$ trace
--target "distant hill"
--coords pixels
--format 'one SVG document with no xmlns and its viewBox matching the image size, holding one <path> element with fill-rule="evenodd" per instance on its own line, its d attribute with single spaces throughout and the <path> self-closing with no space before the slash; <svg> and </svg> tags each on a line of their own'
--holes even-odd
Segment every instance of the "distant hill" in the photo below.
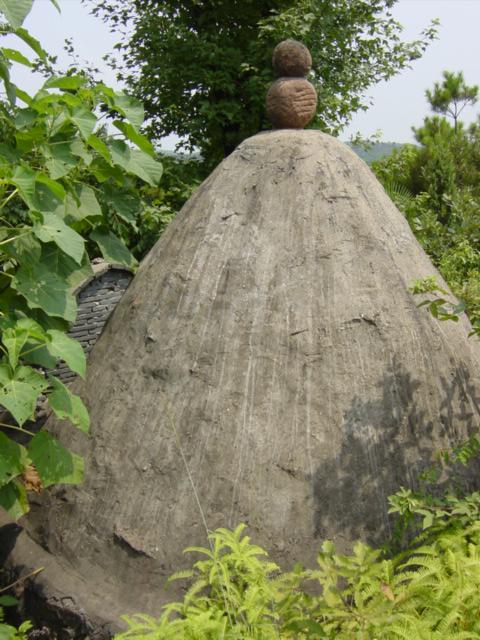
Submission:
<svg viewBox="0 0 480 640">
<path fill-rule="evenodd" d="M 348 143 L 359 157 L 369 164 L 384 157 L 391 155 L 394 150 L 402 147 L 403 143 L 389 142 L 379 142 L 374 144 L 366 150 L 360 146 Z"/>
</svg>

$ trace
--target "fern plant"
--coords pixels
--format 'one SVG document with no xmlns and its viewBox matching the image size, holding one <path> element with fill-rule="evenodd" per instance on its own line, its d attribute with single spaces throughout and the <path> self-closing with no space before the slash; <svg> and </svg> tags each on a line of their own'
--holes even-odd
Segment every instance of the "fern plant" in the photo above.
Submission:
<svg viewBox="0 0 480 640">
<path fill-rule="evenodd" d="M 177 573 L 170 580 L 190 579 L 191 583 L 183 601 L 167 605 L 159 620 L 142 614 L 125 619 L 130 629 L 118 636 L 116 640 L 171 640 L 211 640 L 219 638 L 245 640 L 297 639 L 376 640 L 463 640 L 480 637 L 480 520 L 467 527 L 448 527 L 428 543 L 419 544 L 420 538 L 407 550 L 390 558 L 360 542 L 356 543 L 351 555 L 338 555 L 332 542 L 325 542 L 318 556 L 318 568 L 310 571 L 298 567 L 291 573 L 281 573 L 262 548 L 251 544 L 242 524 L 233 531 L 219 529 L 210 535 L 211 546 L 207 548 L 195 547 L 187 550 L 201 555 L 190 570 Z M 313 581 L 321 584 L 322 592 L 320 596 L 310 596 L 304 586 Z"/>
</svg>

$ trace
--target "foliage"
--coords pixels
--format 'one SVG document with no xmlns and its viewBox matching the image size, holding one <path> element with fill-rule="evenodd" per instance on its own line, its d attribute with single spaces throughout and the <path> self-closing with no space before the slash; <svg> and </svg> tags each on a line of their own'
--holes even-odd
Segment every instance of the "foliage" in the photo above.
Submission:
<svg viewBox="0 0 480 640">
<path fill-rule="evenodd" d="M 4 622 L 4 608 L 9 607 L 17 606 L 17 601 L 14 597 L 7 595 L 0 595 L 0 640 L 27 640 L 28 636 L 28 631 L 32 628 L 32 624 L 28 621 L 24 622 L 17 628 Z"/>
<path fill-rule="evenodd" d="M 321 107 L 313 126 L 335 133 L 348 123 L 355 112 L 366 107 L 365 91 L 372 84 L 389 78 L 421 56 L 428 44 L 435 36 L 434 22 L 413 42 L 402 42 L 402 27 L 392 16 L 390 11 L 396 0 L 270 0 L 221 0 L 214 2 L 192 2 L 188 0 L 166 0 L 160 4 L 146 0 L 90 0 L 94 14 L 102 16 L 115 30 L 123 29 L 124 38 L 116 47 L 120 54 L 117 63 L 121 77 L 132 92 L 144 102 L 149 121 L 149 132 L 156 140 L 173 132 L 183 138 L 186 149 L 198 148 L 210 169 L 245 138 L 269 126 L 264 115 L 264 101 L 267 85 L 274 79 L 270 61 L 273 47 L 285 38 L 295 38 L 304 42 L 311 50 L 314 63 L 311 78 L 319 90 Z"/>
<path fill-rule="evenodd" d="M 160 157 L 163 168 L 161 184 L 157 186 L 143 185 L 139 190 L 139 195 L 144 203 L 138 216 L 137 229 L 131 227 L 119 229 L 118 233 L 137 259 L 141 259 L 153 246 L 168 224 L 173 219 L 201 182 L 201 177 L 203 173 L 199 159 L 192 156 L 182 157 L 184 156 L 162 154 Z"/>
<path fill-rule="evenodd" d="M 89 428 L 88 412 L 81 399 L 51 374 L 59 358 L 81 376 L 85 376 L 85 358 L 80 344 L 69 338 L 66 332 L 76 316 L 76 302 L 71 289 L 91 272 L 90 258 L 101 253 L 106 260 L 134 266 L 136 261 L 120 239 L 130 229 L 136 230 L 141 203 L 138 193 L 137 180 L 155 188 L 163 169 L 155 159 L 152 145 L 139 131 L 145 117 L 142 106 L 137 100 L 99 84 L 91 84 L 86 75 L 76 74 L 51 76 L 33 97 L 11 82 L 9 70 L 12 61 L 30 67 L 32 62 L 16 50 L 3 47 L 0 51 L 0 74 L 8 98 L 0 103 L 0 208 L 1 212 L 0 241 L 0 327 L 1 331 L 0 404 L 4 407 L 0 435 L 0 503 L 15 519 L 28 510 L 26 487 L 46 487 L 54 483 L 76 483 L 82 479 L 83 461 L 44 430 L 33 432 L 27 423 L 33 420 L 38 399 L 45 394 L 51 409 L 59 419 L 68 421 L 86 434 Z M 44 59 L 47 55 L 39 43 L 20 25 L 32 4 L 32 0 L 2 0 L 0 8 L 9 23 L 3 27 L 3 34 L 12 33 L 28 44 L 37 56 Z M 106 135 L 102 120 L 106 116 L 119 135 Z M 10 439 L 11 433 L 26 436 L 20 442 Z"/>
<path fill-rule="evenodd" d="M 478 88 L 466 86 L 463 75 L 445 72 L 443 84 L 436 83 L 434 90 L 427 92 L 433 109 L 457 117 L 453 127 L 445 115 L 425 118 L 423 126 L 413 130 L 419 145 L 406 145 L 387 158 L 373 163 L 372 167 L 389 194 L 408 220 L 414 233 L 456 296 L 464 301 L 466 310 L 477 334 L 480 321 L 480 166 L 479 159 L 480 119 L 468 128 L 458 118 L 466 102 L 473 103 Z M 429 306 L 430 311 L 439 310 L 439 317 L 451 318 L 461 311 L 456 302 L 445 300 L 445 294 L 435 284 L 429 292 L 437 294 L 437 300 L 431 299 Z"/>
<path fill-rule="evenodd" d="M 443 71 L 443 83 L 435 83 L 433 90 L 427 90 L 427 98 L 432 107 L 433 111 L 450 116 L 454 121 L 454 128 L 457 132 L 459 117 L 463 110 L 466 106 L 475 104 L 478 98 L 478 86 L 467 86 L 462 72 L 456 73 Z"/>
<path fill-rule="evenodd" d="M 318 556 L 318 569 L 304 570 L 298 567 L 292 572 L 281 573 L 277 566 L 266 559 L 264 550 L 251 544 L 247 536 L 242 537 L 243 524 L 232 532 L 221 528 L 210 535 L 211 548 L 190 548 L 206 558 L 195 562 L 192 570 L 177 574 L 173 579 L 191 579 L 191 584 L 182 602 L 168 604 L 159 620 L 143 615 L 124 618 L 130 627 L 117 640 L 182 638 L 195 639 L 223 638 L 228 639 L 318 638 L 342 640 L 358 639 L 395 640 L 400 639 L 439 640 L 476 638 L 480 632 L 478 592 L 480 585 L 480 522 L 474 521 L 467 526 L 445 527 L 437 523 L 434 531 L 422 545 L 418 541 L 407 550 L 390 558 L 360 542 L 355 543 L 352 555 L 338 555 L 333 543 L 325 541 Z M 320 596 L 311 596 L 303 585 L 319 583 L 323 591 Z M 477 495 L 474 511 L 477 518 L 480 501 Z"/>
</svg>

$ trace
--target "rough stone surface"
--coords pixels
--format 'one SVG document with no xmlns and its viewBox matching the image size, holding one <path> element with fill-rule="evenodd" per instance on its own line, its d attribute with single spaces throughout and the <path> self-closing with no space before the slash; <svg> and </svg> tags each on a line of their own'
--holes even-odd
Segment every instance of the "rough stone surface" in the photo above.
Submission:
<svg viewBox="0 0 480 640">
<path fill-rule="evenodd" d="M 312 65 L 312 60 L 310 52 L 307 47 L 300 42 L 292 39 L 288 39 L 278 44 L 273 51 L 272 62 L 273 67 L 278 76 L 299 77 L 306 76 Z"/>
<path fill-rule="evenodd" d="M 39 497 L 9 557 L 12 564 L 46 568 L 35 580 L 41 597 L 77 612 L 83 628 L 105 633 L 102 624 L 117 620 L 120 614 L 141 611 L 158 614 L 163 601 L 179 596 L 174 590 L 164 591 L 164 577 L 192 562 L 181 551 L 188 545 L 206 544 L 204 525 L 179 447 L 187 463 L 209 529 L 246 522 L 253 540 L 269 549 L 274 560 L 286 569 L 299 561 L 313 567 L 318 546 L 327 537 L 346 550 L 356 538 L 378 543 L 390 528 L 385 497 L 402 485 L 410 487 L 438 450 L 452 446 L 478 426 L 480 398 L 480 347 L 468 338 L 469 322 L 439 323 L 407 291 L 412 280 L 437 273 L 403 219 L 365 164 L 342 143 L 317 131 L 282 131 L 261 134 L 245 141 L 203 183 L 146 258 L 90 355 L 87 380 L 73 383 L 89 405 L 92 421 L 92 438 L 52 421 L 49 427 L 86 458 L 86 482 L 79 487 L 55 488 Z"/>
<path fill-rule="evenodd" d="M 300 129 L 306 126 L 315 116 L 317 104 L 317 94 L 312 84 L 305 79 L 301 78 L 280 78 L 269 88 L 266 98 L 266 110 L 268 118 L 276 128 L 289 128 Z"/>
</svg>

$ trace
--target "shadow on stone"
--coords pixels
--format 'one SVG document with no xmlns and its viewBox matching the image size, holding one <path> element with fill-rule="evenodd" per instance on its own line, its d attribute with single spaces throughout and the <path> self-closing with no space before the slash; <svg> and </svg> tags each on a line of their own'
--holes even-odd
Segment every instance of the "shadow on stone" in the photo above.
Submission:
<svg viewBox="0 0 480 640">
<path fill-rule="evenodd" d="M 462 442 L 461 433 L 474 434 L 478 428 L 478 416 L 480 412 L 480 398 L 470 380 L 470 375 L 464 367 L 457 367 L 449 377 L 439 375 L 440 398 L 439 415 L 436 424 L 425 418 L 426 412 L 416 403 L 416 393 L 421 384 L 395 360 L 375 387 L 374 399 L 365 400 L 355 395 L 350 407 L 344 414 L 343 430 L 344 436 L 338 460 L 326 461 L 317 468 L 313 476 L 314 524 L 316 537 L 323 540 L 332 529 L 342 532 L 347 539 L 353 540 L 359 538 L 372 545 L 382 544 L 393 531 L 393 519 L 387 513 L 387 497 L 406 484 L 412 489 L 418 488 L 421 474 L 433 465 L 430 440 L 445 441 L 445 450 Z M 460 483 L 463 491 L 473 491 L 480 486 L 480 461 L 474 461 L 467 469 L 458 463 L 441 476 L 438 489 L 444 489 L 454 481 Z"/>
</svg>

